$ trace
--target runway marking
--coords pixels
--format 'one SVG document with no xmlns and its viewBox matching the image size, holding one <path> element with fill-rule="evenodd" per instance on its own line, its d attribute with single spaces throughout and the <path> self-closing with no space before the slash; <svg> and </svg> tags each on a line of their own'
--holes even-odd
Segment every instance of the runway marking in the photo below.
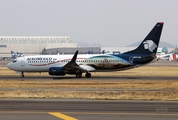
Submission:
<svg viewBox="0 0 178 120">
<path fill-rule="evenodd" d="M 111 114 L 116 115 L 144 115 L 147 116 L 145 115 L 159 116 L 159 115 L 166 116 L 178 116 L 178 114 L 176 113 L 137 113 L 123 112 L 65 112 L 65 114 L 102 114 L 100 115 L 104 114 L 108 114 L 113 115 Z"/>
<path fill-rule="evenodd" d="M 66 115 L 58 112 L 48 112 L 48 114 L 50 114 L 56 117 L 60 118 L 64 120 L 77 120 L 77 119 Z"/>
<path fill-rule="evenodd" d="M 63 112 L 66 114 L 113 114 L 118 115 L 116 114 L 125 115 L 123 114 L 128 115 L 153 115 L 158 116 L 156 115 L 169 116 L 178 116 L 178 114 L 176 113 L 172 113 L 166 112 L 168 113 L 160 112 L 152 112 L 148 113 L 150 112 L 146 113 L 136 113 L 132 112 L 134 113 L 128 112 L 99 112 L 95 111 L 97 112 Z M 60 112 L 44 112 L 46 111 L 42 112 L 38 111 L 37 112 L 27 111 L 1 111 L 0 109 L 0 114 L 10 114 L 8 113 L 16 114 L 20 114 L 18 113 L 25 114 L 44 114 L 48 113 L 49 114 L 51 113 L 51 115 L 54 113 L 58 113 Z M 69 119 L 72 120 L 78 120 L 76 119 L 72 118 L 74 119 Z M 62 114 L 61 112 L 60 114 Z"/>
<path fill-rule="evenodd" d="M 166 115 L 174 116 L 178 116 L 177 112 L 175 113 L 169 112 L 171 113 L 167 112 L 147 112 L 143 113 L 131 112 L 133 113 L 129 112 L 120 112 L 122 111 L 118 112 L 108 112 L 110 111 L 106 112 L 96 112 L 98 111 L 92 112 L 86 112 L 80 111 L 82 112 L 63 112 L 66 114 L 123 114 L 138 115 L 163 115 L 168 116 Z M 37 112 L 29 111 L 1 111 L 0 109 L 0 114 L 5 114 L 5 113 L 9 114 L 10 113 L 17 114 L 21 113 L 22 114 L 44 114 L 49 113 L 47 114 L 54 113 L 60 113 L 58 112 L 51 112 L 35 111 Z"/>
</svg>

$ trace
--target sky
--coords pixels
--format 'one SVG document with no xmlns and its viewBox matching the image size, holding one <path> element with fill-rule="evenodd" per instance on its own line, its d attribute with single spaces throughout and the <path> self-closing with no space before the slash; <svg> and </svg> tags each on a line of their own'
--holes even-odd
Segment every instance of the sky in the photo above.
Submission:
<svg viewBox="0 0 178 120">
<path fill-rule="evenodd" d="M 0 0 L 0 36 L 69 36 L 72 42 L 79 42 L 99 44 L 103 46 L 116 47 L 127 46 L 135 42 L 143 40 L 157 22 L 164 22 L 164 27 L 162 33 L 161 40 L 173 44 L 178 45 L 178 4 L 178 0 Z"/>
</svg>

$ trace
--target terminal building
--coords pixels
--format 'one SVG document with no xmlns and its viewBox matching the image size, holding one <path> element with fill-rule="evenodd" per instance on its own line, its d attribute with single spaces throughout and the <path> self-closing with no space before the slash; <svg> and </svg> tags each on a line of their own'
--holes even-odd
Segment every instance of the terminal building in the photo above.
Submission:
<svg viewBox="0 0 178 120">
<path fill-rule="evenodd" d="M 20 52 L 24 54 L 25 55 L 33 55 L 40 54 L 44 49 L 57 48 L 73 48 L 77 47 L 77 45 L 76 43 L 72 43 L 68 36 L 0 36 L 0 57 L 8 57 L 12 56 L 10 54 L 11 51 Z"/>
</svg>

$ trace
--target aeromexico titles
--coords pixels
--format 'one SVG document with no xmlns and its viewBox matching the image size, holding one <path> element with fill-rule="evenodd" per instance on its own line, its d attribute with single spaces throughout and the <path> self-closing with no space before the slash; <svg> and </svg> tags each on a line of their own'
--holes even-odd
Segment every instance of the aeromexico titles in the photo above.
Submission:
<svg viewBox="0 0 178 120">
<path fill-rule="evenodd" d="M 77 50 L 74 55 L 48 55 L 28 56 L 20 57 L 16 59 L 12 60 L 14 61 L 10 63 L 6 66 L 10 69 L 21 73 L 21 77 L 24 77 L 24 72 L 48 72 L 50 76 L 51 75 L 59 76 L 61 75 L 72 74 L 79 78 L 82 77 L 82 73 L 85 73 L 86 78 L 87 77 L 91 77 L 91 72 L 110 71 L 117 71 L 129 69 L 141 66 L 147 64 L 151 62 L 156 61 L 157 57 L 156 56 L 156 52 L 158 47 L 161 34 L 164 22 L 158 22 L 153 28 L 150 32 L 137 48 L 131 51 L 126 52 L 121 54 L 102 54 L 82 55 L 78 54 Z"/>
</svg>

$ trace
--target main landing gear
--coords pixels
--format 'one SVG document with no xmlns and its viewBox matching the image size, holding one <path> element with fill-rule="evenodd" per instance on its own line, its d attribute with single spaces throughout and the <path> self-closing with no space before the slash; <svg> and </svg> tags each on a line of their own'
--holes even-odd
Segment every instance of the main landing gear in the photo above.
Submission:
<svg viewBox="0 0 178 120">
<path fill-rule="evenodd" d="M 22 71 L 20 77 L 23 78 L 24 78 L 24 73 Z"/>
<path fill-rule="evenodd" d="M 91 77 L 91 73 L 88 73 L 88 71 L 85 75 L 86 78 L 90 78 Z"/>
<path fill-rule="evenodd" d="M 77 73 L 76 76 L 76 78 L 81 78 L 82 77 L 82 73 Z"/>
<path fill-rule="evenodd" d="M 86 78 L 90 78 L 91 77 L 91 73 L 87 72 L 85 75 Z M 76 76 L 76 78 L 81 78 L 82 77 L 82 73 L 77 73 Z"/>
</svg>

